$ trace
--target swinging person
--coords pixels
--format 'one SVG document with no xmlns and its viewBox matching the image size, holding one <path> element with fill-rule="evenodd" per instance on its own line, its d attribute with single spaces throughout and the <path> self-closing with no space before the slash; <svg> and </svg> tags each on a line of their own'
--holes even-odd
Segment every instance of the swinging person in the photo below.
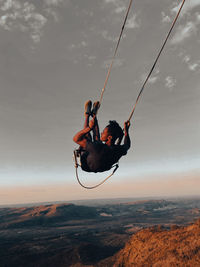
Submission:
<svg viewBox="0 0 200 267">
<path fill-rule="evenodd" d="M 131 143 L 129 135 L 130 120 L 124 123 L 124 134 L 122 129 L 116 121 L 110 121 L 103 131 L 100 136 L 98 123 L 97 118 L 97 112 L 100 106 L 98 101 L 94 103 L 92 109 L 92 103 L 90 100 L 85 103 L 85 119 L 84 128 L 80 131 L 73 137 L 73 141 L 79 145 L 80 159 L 81 163 L 81 167 L 84 171 L 91 172 L 103 172 L 111 169 L 113 164 L 117 163 L 122 156 L 126 155 L 130 147 Z M 124 144 L 120 145 L 122 139 L 124 135 Z M 94 136 L 90 135 L 91 130 Z M 92 118 L 90 121 L 90 115 Z"/>
</svg>

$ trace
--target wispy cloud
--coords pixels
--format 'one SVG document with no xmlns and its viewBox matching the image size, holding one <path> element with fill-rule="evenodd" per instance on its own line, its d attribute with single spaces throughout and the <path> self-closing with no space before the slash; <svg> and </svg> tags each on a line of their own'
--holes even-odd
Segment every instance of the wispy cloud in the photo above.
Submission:
<svg viewBox="0 0 200 267">
<path fill-rule="evenodd" d="M 117 0 L 104 0 L 104 2 L 109 4 L 110 3 L 115 4 L 119 1 Z"/>
<path fill-rule="evenodd" d="M 154 84 L 159 80 L 159 76 L 158 75 L 160 71 L 159 69 L 156 69 L 149 79 L 148 81 L 150 84 Z M 142 84 L 144 82 L 148 74 L 147 73 L 143 73 L 145 74 L 142 74 L 140 81 Z"/>
<path fill-rule="evenodd" d="M 185 55 L 183 58 L 183 62 L 188 63 L 190 61 L 191 57 L 189 55 Z"/>
<path fill-rule="evenodd" d="M 199 6 L 200 6 L 200 0 L 191 0 L 187 2 L 185 3 L 187 3 L 184 7 L 184 14 L 188 14 L 184 18 L 186 19 L 179 20 L 183 23 L 177 27 L 174 35 L 170 42 L 171 45 L 177 45 L 184 44 L 186 41 L 191 43 L 193 40 L 193 44 L 197 41 L 193 38 L 197 38 L 198 35 L 199 37 L 199 31 L 200 31 L 199 27 L 200 23 L 200 13 L 198 12 L 191 12 L 191 14 L 190 15 L 190 11 L 194 11 L 193 9 Z M 180 51 L 179 57 L 181 57 L 183 62 L 186 64 L 189 70 L 195 72 L 195 71 L 199 71 L 200 67 L 200 62 L 199 55 L 195 54 L 195 59 L 191 59 L 194 58 L 189 54 L 192 54 L 192 51 L 188 52 L 186 51 L 190 49 L 185 48 L 185 50 L 181 52 Z M 179 6 L 175 6 L 171 11 L 172 14 L 178 11 Z"/>
<path fill-rule="evenodd" d="M 118 59 L 120 58 L 116 59 L 115 58 L 113 65 L 113 67 L 120 67 L 124 64 L 124 60 L 122 59 Z M 104 62 L 102 66 L 105 70 L 106 69 L 110 66 L 111 62 L 111 60 L 108 60 L 104 61 Z"/>
<path fill-rule="evenodd" d="M 131 29 L 139 28 L 140 27 L 140 23 L 137 17 L 139 17 L 135 14 L 133 14 L 132 17 L 130 17 L 127 21 L 126 28 Z"/>
<path fill-rule="evenodd" d="M 84 40 L 80 41 L 82 42 L 75 44 L 76 43 L 72 43 L 69 47 L 70 50 L 79 49 L 85 47 L 89 46 L 88 45 L 88 43 Z"/>
<path fill-rule="evenodd" d="M 181 14 L 184 15 L 184 14 L 189 12 L 195 8 L 199 6 L 200 6 L 200 0 L 188 0 L 190 1 L 186 1 L 183 7 L 182 12 Z M 182 3 L 179 3 L 177 6 L 177 1 L 174 6 L 171 10 L 172 13 L 177 13 Z"/>
<path fill-rule="evenodd" d="M 49 15 L 54 18 L 54 21 L 58 22 L 59 20 L 58 12 L 56 12 L 56 8 L 57 8 L 63 5 L 64 4 L 68 4 L 69 0 L 43 0 L 44 2 L 44 10 L 45 14 Z"/>
<path fill-rule="evenodd" d="M 163 23 L 167 23 L 171 22 L 171 20 L 170 16 L 165 14 L 165 12 L 161 12 L 162 20 Z"/>
<path fill-rule="evenodd" d="M 117 37 L 114 37 L 109 34 L 107 30 L 104 30 L 100 32 L 101 36 L 106 40 L 110 41 L 115 42 L 117 41 Z"/>
<path fill-rule="evenodd" d="M 96 56 L 90 55 L 86 55 L 85 57 L 87 58 L 88 62 L 88 66 L 92 67 L 94 64 L 96 60 Z"/>
<path fill-rule="evenodd" d="M 104 3 L 107 4 L 113 4 L 114 6 L 114 11 L 117 15 L 118 14 L 125 11 L 127 7 L 126 6 L 124 2 L 125 1 L 119 0 L 104 0 Z"/>
<path fill-rule="evenodd" d="M 11 31 L 17 29 L 23 32 L 29 32 L 32 39 L 35 43 L 39 42 L 41 37 L 43 33 L 42 30 L 47 21 L 47 18 L 41 14 L 36 12 L 36 9 L 34 5 L 27 2 L 22 3 L 18 1 L 6 0 L 0 8 L 3 13 L 3 14 L 0 18 L 0 25 L 3 29 Z"/>
<path fill-rule="evenodd" d="M 194 71 L 199 70 L 200 68 L 200 61 L 199 61 L 192 63 L 188 64 L 188 66 L 189 70 Z"/>
<path fill-rule="evenodd" d="M 149 82 L 150 84 L 154 84 L 158 81 L 159 77 L 158 76 L 154 76 L 149 78 Z"/>
<path fill-rule="evenodd" d="M 42 0 L 43 5 L 41 4 L 42 8 L 38 8 L 35 4 L 27 1 L 11 0 L 6 0 L 4 1 L 0 0 L 0 25 L 4 30 L 11 31 L 15 31 L 17 30 L 24 33 L 28 34 L 34 43 L 40 42 L 43 32 L 44 28 L 48 21 L 49 15 L 53 16 L 55 20 L 57 19 L 55 11 L 50 8 L 56 7 L 61 4 L 64 0 Z"/>
<path fill-rule="evenodd" d="M 176 84 L 176 79 L 171 76 L 167 76 L 165 79 L 165 87 L 169 89 L 171 90 L 169 91 L 172 91 Z"/>
<path fill-rule="evenodd" d="M 56 7 L 63 3 L 63 0 L 44 0 L 44 3 L 48 6 L 56 6 Z M 68 0 L 65 0 L 66 3 Z"/>
<path fill-rule="evenodd" d="M 117 14 L 121 13 L 126 10 L 126 7 L 125 6 L 122 6 L 118 7 L 115 9 L 115 13 L 117 13 Z"/>
<path fill-rule="evenodd" d="M 176 32 L 171 41 L 171 44 L 176 44 L 180 43 L 185 40 L 190 38 L 191 36 L 197 32 L 197 23 L 190 21 L 185 24 L 187 25 L 181 25 L 177 28 Z"/>
<path fill-rule="evenodd" d="M 186 51 L 184 51 L 180 53 L 179 56 L 180 58 L 181 56 L 182 60 L 187 66 L 189 70 L 195 72 L 195 71 L 199 71 L 200 69 L 200 59 L 195 59 L 195 60 L 190 56 L 192 55 L 186 54 Z"/>
<path fill-rule="evenodd" d="M 180 43 L 189 39 L 193 36 L 198 32 L 198 26 L 200 23 L 200 16 L 199 12 L 194 13 L 196 8 L 200 6 L 200 0 L 188 0 L 190 1 L 186 1 L 181 11 L 181 12 L 178 24 L 180 25 L 175 27 L 175 32 L 171 41 L 171 44 L 175 45 Z M 163 23 L 168 23 L 172 21 L 177 13 L 182 3 L 177 4 L 177 1 L 172 4 L 172 6 L 168 12 L 168 15 L 165 10 L 161 12 L 162 20 Z"/>
</svg>

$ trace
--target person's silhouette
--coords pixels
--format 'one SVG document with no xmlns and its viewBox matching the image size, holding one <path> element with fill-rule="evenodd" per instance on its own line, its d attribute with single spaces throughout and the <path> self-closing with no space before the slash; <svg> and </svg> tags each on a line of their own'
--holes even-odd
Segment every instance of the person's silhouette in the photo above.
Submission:
<svg viewBox="0 0 200 267">
<path fill-rule="evenodd" d="M 113 164 L 117 163 L 122 156 L 127 154 L 127 152 L 130 147 L 131 143 L 130 139 L 129 134 L 130 121 L 124 122 L 124 134 L 122 129 L 116 121 L 109 121 L 109 124 L 106 126 L 100 136 L 99 129 L 97 118 L 97 112 L 100 106 L 98 101 L 94 103 L 92 109 L 92 103 L 90 100 L 85 103 L 85 117 L 84 128 L 80 131 L 73 137 L 73 141 L 79 145 L 81 167 L 84 171 L 91 172 L 103 172 L 111 169 Z M 124 144 L 122 145 L 120 144 L 122 140 L 124 135 Z M 90 135 L 92 130 L 93 135 L 94 136 Z M 90 121 L 90 115 L 92 118 Z"/>
</svg>

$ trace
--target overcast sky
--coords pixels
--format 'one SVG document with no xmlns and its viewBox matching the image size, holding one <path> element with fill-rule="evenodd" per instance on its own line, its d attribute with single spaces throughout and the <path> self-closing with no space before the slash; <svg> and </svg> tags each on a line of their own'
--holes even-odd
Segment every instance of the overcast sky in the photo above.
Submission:
<svg viewBox="0 0 200 267">
<path fill-rule="evenodd" d="M 116 183 L 131 183 L 134 190 L 129 192 L 129 196 L 135 196 L 134 186 L 141 181 L 141 195 L 169 195 L 173 184 L 173 176 L 177 180 L 186 175 L 184 187 L 189 182 L 191 187 L 188 191 L 178 186 L 176 194 L 198 194 L 200 171 L 200 22 L 200 0 L 187 0 L 170 39 L 146 87 L 135 111 L 130 130 L 132 146 L 127 156 L 121 160 L 120 169 L 114 179 L 93 194 L 81 190 L 75 180 L 72 152 L 76 146 L 72 140 L 73 135 L 83 127 L 84 102 L 89 99 L 94 101 L 99 99 L 110 61 L 118 38 L 129 1 L 124 0 L 0 0 L 0 141 L 0 203 L 7 203 L 11 196 L 13 202 L 43 200 L 57 200 L 115 196 L 111 193 L 103 194 L 111 185 L 114 192 L 118 192 L 115 197 L 128 196 L 123 190 L 115 191 Z M 142 84 L 154 61 L 182 1 L 172 0 L 134 0 L 107 87 L 99 114 L 99 123 L 102 130 L 110 119 L 115 119 L 122 125 L 129 116 Z M 147 190 L 152 177 L 157 177 L 158 184 L 162 182 L 168 180 L 171 187 L 163 191 L 159 188 L 153 191 Z M 20 199 L 15 190 L 25 192 L 20 188 L 34 188 L 35 195 L 29 194 L 27 199 Z M 80 173 L 90 185 L 100 180 L 98 174 L 88 178 L 87 173 Z M 55 188 L 54 193 L 43 194 L 43 188 Z M 60 193 L 61 187 L 66 189 L 61 197 Z M 196 180 L 190 183 L 191 178 Z"/>
</svg>

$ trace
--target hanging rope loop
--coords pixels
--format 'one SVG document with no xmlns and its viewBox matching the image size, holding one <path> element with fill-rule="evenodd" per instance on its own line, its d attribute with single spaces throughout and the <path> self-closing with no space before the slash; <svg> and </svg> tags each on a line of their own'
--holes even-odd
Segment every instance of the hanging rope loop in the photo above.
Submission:
<svg viewBox="0 0 200 267">
<path fill-rule="evenodd" d="M 78 169 L 79 165 L 81 168 L 81 166 L 82 165 L 78 164 L 78 159 L 77 159 L 79 155 L 77 154 L 77 150 L 74 150 L 74 160 L 76 173 L 76 177 L 78 182 L 83 188 L 88 189 L 94 189 L 105 183 L 110 177 L 114 175 L 114 174 L 117 170 L 119 167 L 118 163 L 112 166 L 112 168 L 114 168 L 111 174 L 104 179 L 104 180 L 97 184 L 93 186 L 85 186 L 80 180 L 78 173 Z"/>
</svg>

